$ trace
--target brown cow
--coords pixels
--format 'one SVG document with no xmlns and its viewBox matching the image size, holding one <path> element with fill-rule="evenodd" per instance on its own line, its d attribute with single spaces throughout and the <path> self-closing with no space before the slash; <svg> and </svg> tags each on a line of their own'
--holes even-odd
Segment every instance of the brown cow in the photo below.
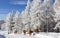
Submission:
<svg viewBox="0 0 60 38">
<path fill-rule="evenodd" d="M 25 30 L 23 30 L 23 31 L 23 32 L 25 36 L 27 31 Z"/>
<path fill-rule="evenodd" d="M 35 28 L 35 32 L 39 33 L 41 31 L 38 27 L 36 30 Z"/>
<path fill-rule="evenodd" d="M 16 31 L 18 30 L 14 31 L 14 34 L 17 34 L 18 31 Z"/>
<path fill-rule="evenodd" d="M 33 32 L 32 30 L 29 30 L 29 35 L 31 36 Z"/>
</svg>

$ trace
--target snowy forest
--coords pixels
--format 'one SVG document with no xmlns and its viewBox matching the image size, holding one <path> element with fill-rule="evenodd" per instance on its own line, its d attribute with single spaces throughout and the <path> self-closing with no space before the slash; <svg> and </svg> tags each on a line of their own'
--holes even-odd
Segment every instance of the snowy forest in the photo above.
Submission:
<svg viewBox="0 0 60 38">
<path fill-rule="evenodd" d="M 17 10 L 15 15 L 12 9 L 11 13 L 10 11 L 6 18 L 5 23 L 1 25 L 1 30 L 9 31 L 7 32 L 10 33 L 16 32 L 19 33 L 32 31 L 30 32 L 38 32 L 36 33 L 41 32 L 58 32 L 56 33 L 60 32 L 60 0 L 55 0 L 54 4 L 53 5 L 51 0 L 44 0 L 42 3 L 41 0 L 33 0 L 31 3 L 30 0 L 27 1 L 27 5 L 25 9 L 26 10 L 24 10 L 21 12 L 20 12 Z"/>
</svg>

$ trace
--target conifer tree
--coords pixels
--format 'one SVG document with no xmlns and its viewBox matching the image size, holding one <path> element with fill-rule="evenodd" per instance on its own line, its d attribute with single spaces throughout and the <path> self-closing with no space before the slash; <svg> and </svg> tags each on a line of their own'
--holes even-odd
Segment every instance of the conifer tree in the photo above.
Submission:
<svg viewBox="0 0 60 38">
<path fill-rule="evenodd" d="M 19 11 L 16 11 L 15 17 L 14 18 L 14 22 L 15 22 L 13 30 L 19 31 L 18 32 L 19 34 L 22 30 L 22 24 L 21 15 Z"/>
<path fill-rule="evenodd" d="M 6 22 L 6 32 L 7 30 L 10 34 L 12 31 L 13 22 L 13 18 L 14 16 L 13 11 L 11 12 L 7 15 Z"/>
<path fill-rule="evenodd" d="M 24 27 L 23 25 L 23 30 L 29 30 L 30 28 L 30 0 L 28 0 L 27 3 L 27 5 L 25 9 L 22 14 L 22 19 L 23 23 Z"/>
</svg>

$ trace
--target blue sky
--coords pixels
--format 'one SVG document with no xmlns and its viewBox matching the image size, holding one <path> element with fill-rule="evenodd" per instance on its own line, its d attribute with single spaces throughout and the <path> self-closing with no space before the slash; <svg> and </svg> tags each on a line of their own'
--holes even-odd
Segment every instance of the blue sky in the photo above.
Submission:
<svg viewBox="0 0 60 38">
<path fill-rule="evenodd" d="M 0 0 L 0 20 L 5 20 L 6 19 L 6 15 L 13 10 L 15 14 L 16 9 L 17 10 L 21 12 L 25 9 L 27 2 L 27 0 Z M 31 0 L 31 1 L 32 1 L 33 0 Z"/>
<path fill-rule="evenodd" d="M 24 10 L 25 6 L 26 6 L 27 0 L 0 0 L 0 14 L 5 14 L 12 10 L 15 10 L 13 11 L 17 10 L 21 11 Z"/>
<path fill-rule="evenodd" d="M 27 2 L 27 0 L 0 0 L 0 20 L 5 20 L 6 19 L 6 15 L 13 10 L 15 14 L 16 9 L 17 10 L 21 12 L 25 9 Z M 29 0 L 31 1 L 33 0 Z"/>
</svg>

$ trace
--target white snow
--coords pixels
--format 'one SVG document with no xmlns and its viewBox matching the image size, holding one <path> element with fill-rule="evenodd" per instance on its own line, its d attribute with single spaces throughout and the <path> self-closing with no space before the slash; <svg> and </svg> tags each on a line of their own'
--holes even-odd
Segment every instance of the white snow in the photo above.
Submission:
<svg viewBox="0 0 60 38">
<path fill-rule="evenodd" d="M 59 34 L 57 33 L 41 33 L 34 35 L 31 36 L 27 35 L 17 34 L 16 35 L 12 34 L 6 35 L 6 38 L 60 38 L 60 32 Z"/>
<path fill-rule="evenodd" d="M 35 37 L 36 38 L 53 38 L 53 37 L 45 35 L 40 34 L 36 34 Z"/>
<path fill-rule="evenodd" d="M 0 31 L 0 34 L 3 35 L 7 38 L 60 38 L 60 33 L 48 33 L 40 32 L 39 34 L 35 33 L 35 35 L 28 36 L 30 35 L 26 34 L 28 35 L 18 34 L 12 34 L 14 33 L 10 34 L 7 34 L 7 31 Z"/>
</svg>

